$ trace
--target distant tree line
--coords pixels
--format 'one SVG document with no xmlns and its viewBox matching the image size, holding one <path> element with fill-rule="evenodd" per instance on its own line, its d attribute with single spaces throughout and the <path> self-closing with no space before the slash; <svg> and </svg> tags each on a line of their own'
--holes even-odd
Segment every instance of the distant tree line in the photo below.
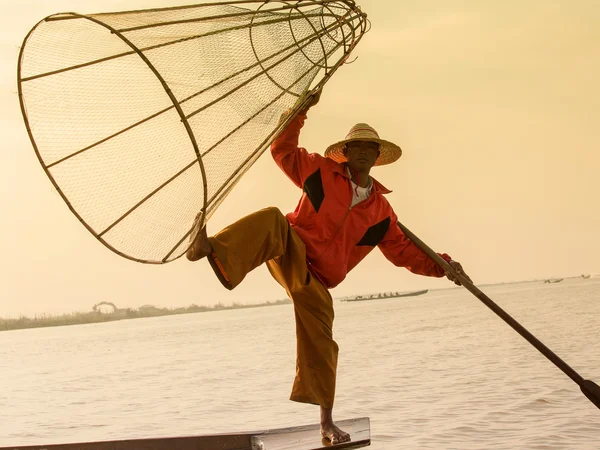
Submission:
<svg viewBox="0 0 600 450">
<path fill-rule="evenodd" d="M 94 305 L 91 312 L 78 312 L 69 314 L 57 315 L 41 314 L 31 318 L 23 316 L 13 319 L 6 319 L 0 318 L 0 331 L 72 325 L 107 322 L 121 320 L 183 314 L 228 310 L 233 309 L 241 309 L 280 305 L 292 303 L 289 298 L 257 304 L 250 304 L 246 305 L 235 302 L 231 305 L 216 304 L 212 306 L 201 306 L 193 304 L 187 307 L 169 308 L 158 308 L 151 305 L 145 305 L 137 309 L 131 308 L 119 309 L 113 302 L 102 302 Z M 102 312 L 99 307 L 106 304 L 113 308 L 113 312 Z"/>
</svg>

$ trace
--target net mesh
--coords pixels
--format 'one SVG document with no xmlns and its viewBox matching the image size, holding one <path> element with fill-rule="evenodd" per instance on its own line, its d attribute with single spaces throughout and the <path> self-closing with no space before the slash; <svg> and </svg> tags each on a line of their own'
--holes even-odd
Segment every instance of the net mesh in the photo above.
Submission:
<svg viewBox="0 0 600 450">
<path fill-rule="evenodd" d="M 309 93 L 321 87 L 345 61 L 366 29 L 366 16 L 350 0 L 330 1 L 302 1 L 234 2 L 126 12 L 83 15 L 67 13 L 50 16 L 38 23 L 24 40 L 19 65 L 19 90 L 24 117 L 39 160 L 71 210 L 96 238 L 118 254 L 140 262 L 163 263 L 176 259 L 187 251 L 192 224 L 199 210 L 205 223 L 247 169 L 252 165 L 286 124 L 279 119 L 286 110 L 298 111 L 305 104 Z"/>
</svg>

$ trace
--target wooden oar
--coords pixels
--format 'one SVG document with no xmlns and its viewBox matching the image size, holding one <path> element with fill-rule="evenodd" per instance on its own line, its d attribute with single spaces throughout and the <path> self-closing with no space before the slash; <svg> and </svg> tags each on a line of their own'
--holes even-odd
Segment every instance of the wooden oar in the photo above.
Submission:
<svg viewBox="0 0 600 450">
<path fill-rule="evenodd" d="M 565 362 L 494 302 L 465 277 L 461 274 L 456 272 L 449 263 L 448 263 L 416 236 L 399 221 L 398 224 L 406 236 L 425 253 L 446 271 L 453 275 L 461 284 L 495 313 L 560 369 L 576 383 L 577 383 L 585 396 L 595 405 L 600 409 L 600 386 L 590 380 L 586 380 Z"/>
</svg>

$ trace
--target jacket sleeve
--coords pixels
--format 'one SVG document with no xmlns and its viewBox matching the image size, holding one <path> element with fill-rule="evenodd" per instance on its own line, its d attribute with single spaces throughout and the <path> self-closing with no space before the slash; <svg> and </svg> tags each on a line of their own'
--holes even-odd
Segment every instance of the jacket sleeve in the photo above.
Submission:
<svg viewBox="0 0 600 450">
<path fill-rule="evenodd" d="M 392 213 L 390 226 L 384 238 L 378 245 L 385 257 L 396 266 L 406 268 L 413 273 L 426 276 L 437 277 L 443 277 L 445 274 L 443 269 L 406 237 L 398 225 L 396 214 Z M 450 261 L 451 257 L 446 254 L 439 254 L 445 261 Z"/>
<path fill-rule="evenodd" d="M 310 154 L 303 148 L 298 148 L 299 135 L 306 119 L 306 112 L 300 112 L 273 142 L 270 148 L 272 156 L 276 163 L 291 180 L 297 186 L 302 188 L 306 178 L 317 170 L 320 166 L 323 159 L 321 155 L 314 153 Z"/>
</svg>

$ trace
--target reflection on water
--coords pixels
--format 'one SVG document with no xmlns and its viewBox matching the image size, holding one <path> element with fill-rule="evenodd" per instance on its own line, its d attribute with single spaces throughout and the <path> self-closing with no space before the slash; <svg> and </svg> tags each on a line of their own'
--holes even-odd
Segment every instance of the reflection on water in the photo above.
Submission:
<svg viewBox="0 0 600 450">
<path fill-rule="evenodd" d="M 287 401 L 294 375 L 295 345 L 292 306 L 279 306 L 66 327 L 0 332 L 0 445 L 37 444 L 144 437 L 175 436 L 263 429 L 318 422 L 318 407 Z M 341 349 L 335 418 L 370 416 L 374 449 L 573 449 L 596 450 L 600 448 L 600 411 L 580 393 L 578 386 L 464 289 L 430 292 L 422 297 L 336 304 L 335 335 Z M 484 291 L 584 377 L 600 382 L 600 279 L 566 280 L 558 284 L 527 283 L 486 287 Z"/>
</svg>

